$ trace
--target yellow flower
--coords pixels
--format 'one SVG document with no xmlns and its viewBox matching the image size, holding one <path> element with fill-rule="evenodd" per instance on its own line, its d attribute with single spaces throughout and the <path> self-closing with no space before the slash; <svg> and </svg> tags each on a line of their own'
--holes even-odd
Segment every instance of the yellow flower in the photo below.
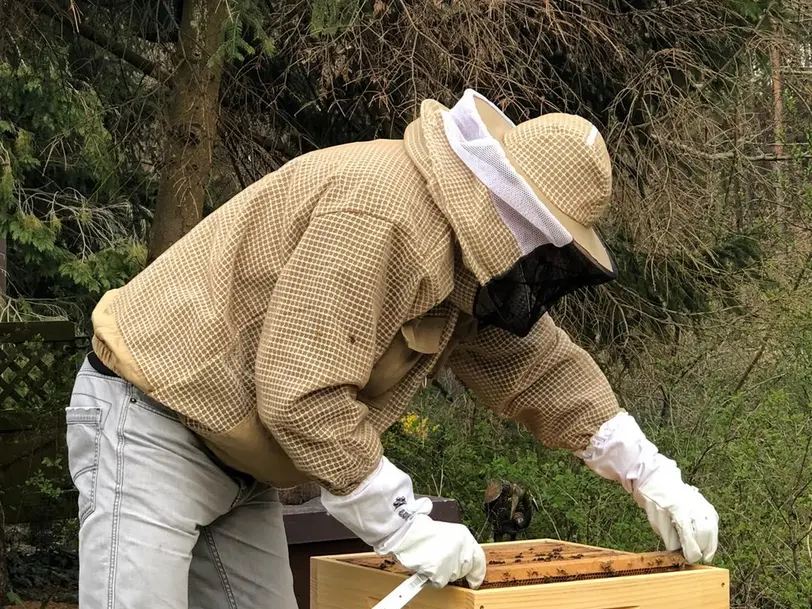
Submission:
<svg viewBox="0 0 812 609">
<path fill-rule="evenodd" d="M 400 421 L 403 429 L 407 435 L 420 438 L 422 441 L 426 441 L 429 431 L 429 420 L 425 417 L 421 417 L 415 413 L 410 413 L 403 416 Z M 432 431 L 436 431 L 440 427 L 436 425 L 431 428 Z"/>
</svg>

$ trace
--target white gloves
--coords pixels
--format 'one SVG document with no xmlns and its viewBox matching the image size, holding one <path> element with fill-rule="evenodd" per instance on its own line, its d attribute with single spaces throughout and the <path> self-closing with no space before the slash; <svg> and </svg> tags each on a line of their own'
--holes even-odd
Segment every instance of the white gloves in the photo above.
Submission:
<svg viewBox="0 0 812 609">
<path fill-rule="evenodd" d="M 321 495 L 322 504 L 329 513 L 382 556 L 390 554 L 404 567 L 427 576 L 431 586 L 441 588 L 454 581 L 465 578 L 472 589 L 478 588 L 484 579 L 486 568 L 484 551 L 464 525 L 435 521 L 428 516 L 433 506 L 429 498 L 415 499 L 411 478 L 383 457 L 377 469 L 349 496 L 336 496 L 322 488 Z"/>
<path fill-rule="evenodd" d="M 427 575 L 432 586 L 439 588 L 464 577 L 472 589 L 476 589 L 482 584 L 486 571 L 486 565 L 484 551 L 464 525 L 432 520 L 427 514 L 417 514 L 400 542 L 393 550 L 395 557 L 404 567 Z"/>
<path fill-rule="evenodd" d="M 633 417 L 626 413 L 621 413 L 603 425 L 586 450 L 578 454 L 591 469 L 604 478 L 619 482 L 645 512 L 652 528 L 663 540 L 668 550 L 682 549 L 684 556 L 690 563 L 711 562 L 717 549 L 718 537 L 718 514 L 697 489 L 684 483 L 676 463 L 660 454 L 657 449 L 643 434 Z"/>
</svg>

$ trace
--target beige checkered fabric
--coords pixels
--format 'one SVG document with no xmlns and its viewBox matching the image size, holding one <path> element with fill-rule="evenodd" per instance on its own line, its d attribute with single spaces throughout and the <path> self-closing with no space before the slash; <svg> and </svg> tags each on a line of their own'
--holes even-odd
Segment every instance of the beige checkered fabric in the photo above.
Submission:
<svg viewBox="0 0 812 609">
<path fill-rule="evenodd" d="M 617 408 L 605 379 L 591 359 L 545 319 L 529 337 L 517 339 L 497 330 L 484 331 L 470 343 L 460 331 L 459 315 L 470 312 L 477 281 L 509 268 L 520 254 L 516 243 L 496 212 L 486 191 L 442 141 L 436 104 L 428 104 L 403 141 L 376 141 L 339 146 L 302 156 L 253 184 L 214 212 L 127 285 L 105 295 L 94 312 L 94 347 L 105 364 L 181 415 L 226 463 L 279 487 L 314 479 L 335 494 L 349 493 L 374 469 L 381 454 L 380 434 L 403 414 L 418 389 L 442 362 L 446 362 L 498 412 L 519 419 L 548 444 L 577 450 Z"/>
<path fill-rule="evenodd" d="M 544 316 L 527 337 L 520 338 L 495 329 L 481 330 L 474 344 L 460 344 L 450 357 L 448 364 L 460 381 L 470 388 L 499 415 L 520 422 L 538 439 L 551 448 L 572 449 L 588 445 L 591 437 L 600 426 L 619 411 L 615 397 L 595 362 L 560 329 L 553 322 L 549 316 Z"/>
<path fill-rule="evenodd" d="M 534 120 L 524 122 L 505 134 L 503 144 L 506 150 L 518 163 L 530 182 L 537 188 L 543 201 L 554 204 L 569 217 L 586 226 L 591 226 L 605 213 L 610 201 L 612 178 L 611 161 L 603 138 L 590 122 L 578 116 L 558 113 L 551 113 Z"/>
</svg>

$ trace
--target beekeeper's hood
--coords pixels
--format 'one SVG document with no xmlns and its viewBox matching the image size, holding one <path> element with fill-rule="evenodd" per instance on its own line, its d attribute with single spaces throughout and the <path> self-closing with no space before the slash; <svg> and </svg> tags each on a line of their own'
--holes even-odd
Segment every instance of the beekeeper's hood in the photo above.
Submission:
<svg viewBox="0 0 812 609">
<path fill-rule="evenodd" d="M 560 298 L 581 288 L 606 283 L 616 278 L 616 267 L 593 226 L 609 206 L 612 181 L 611 164 L 606 145 L 597 128 L 584 118 L 555 112 L 515 125 L 493 104 L 470 89 L 451 110 L 431 99 L 423 102 L 419 117 L 406 129 L 405 140 L 409 154 L 426 177 L 433 199 L 451 224 L 462 251 L 464 264 L 479 282 L 472 313 L 483 325 L 495 325 L 520 336 L 525 336 L 540 317 Z"/>
</svg>

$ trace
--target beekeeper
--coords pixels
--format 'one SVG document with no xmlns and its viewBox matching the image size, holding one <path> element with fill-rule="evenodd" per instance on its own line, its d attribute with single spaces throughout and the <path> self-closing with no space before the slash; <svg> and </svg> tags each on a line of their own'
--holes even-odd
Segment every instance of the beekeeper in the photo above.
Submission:
<svg viewBox="0 0 812 609">
<path fill-rule="evenodd" d="M 67 415 L 70 471 L 80 496 L 80 606 L 128 608 L 243 607 L 294 608 L 295 602 L 277 488 L 317 480 L 326 510 L 381 554 L 390 553 L 406 567 L 427 574 L 435 587 L 463 577 L 478 588 L 486 571 L 483 551 L 465 526 L 432 520 L 429 499 L 415 499 L 411 478 L 383 456 L 380 434 L 400 417 L 423 382 L 444 364 L 497 413 L 522 423 L 545 445 L 572 451 L 599 475 L 621 484 L 643 510 L 668 549 L 681 549 L 689 561 L 711 561 L 717 546 L 717 513 L 696 489 L 685 483 L 675 462 L 662 455 L 618 404 L 601 370 L 546 314 L 564 294 L 614 280 L 617 270 L 594 228 L 610 201 L 612 172 L 605 142 L 594 125 L 576 116 L 551 113 L 515 126 L 488 100 L 470 90 L 450 109 L 428 99 L 401 139 L 353 143 L 305 154 L 256 182 L 221 206 L 123 288 L 106 292 L 93 313 L 93 350 L 78 375 Z"/>
</svg>

